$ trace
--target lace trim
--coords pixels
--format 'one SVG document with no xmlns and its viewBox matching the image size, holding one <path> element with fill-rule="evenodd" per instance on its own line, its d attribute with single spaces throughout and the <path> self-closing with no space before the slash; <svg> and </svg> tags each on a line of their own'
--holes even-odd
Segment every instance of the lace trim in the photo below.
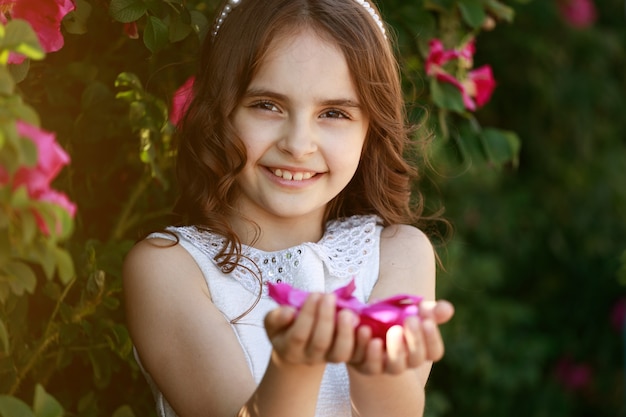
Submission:
<svg viewBox="0 0 626 417">
<path fill-rule="evenodd" d="M 260 286 L 259 279 L 253 274 L 260 274 L 263 283 L 262 287 L 262 295 L 267 296 L 267 282 L 278 283 L 282 282 L 293 284 L 294 277 L 301 266 L 304 251 L 309 248 L 320 258 L 330 272 L 330 276 L 336 279 L 346 279 L 359 273 L 365 260 L 373 253 L 372 247 L 377 243 L 375 232 L 379 218 L 373 214 L 367 216 L 353 216 L 343 219 L 334 220 L 329 222 L 325 233 L 321 240 L 316 243 L 309 242 L 279 251 L 267 252 L 246 245 L 242 247 L 243 257 L 241 262 L 232 272 L 232 276 L 244 286 L 250 292 L 257 295 Z M 225 239 L 221 236 L 206 230 L 199 229 L 194 226 L 185 226 L 168 229 L 178 233 L 210 258 L 213 263 L 217 263 L 215 258 L 225 243 Z"/>
</svg>

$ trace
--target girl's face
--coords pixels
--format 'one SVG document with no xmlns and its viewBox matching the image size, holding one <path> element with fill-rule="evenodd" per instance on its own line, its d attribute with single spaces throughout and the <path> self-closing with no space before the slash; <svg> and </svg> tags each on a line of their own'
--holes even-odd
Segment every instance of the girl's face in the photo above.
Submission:
<svg viewBox="0 0 626 417">
<path fill-rule="evenodd" d="M 237 203 L 243 214 L 256 222 L 262 227 L 276 221 L 291 220 L 311 222 L 321 225 L 326 205 L 348 184 L 357 169 L 368 128 L 369 120 L 359 99 L 343 54 L 337 46 L 321 38 L 309 28 L 293 36 L 282 37 L 272 42 L 269 51 L 235 111 L 233 121 L 237 133 L 247 148 L 247 163 L 238 178 L 241 194 Z"/>
</svg>

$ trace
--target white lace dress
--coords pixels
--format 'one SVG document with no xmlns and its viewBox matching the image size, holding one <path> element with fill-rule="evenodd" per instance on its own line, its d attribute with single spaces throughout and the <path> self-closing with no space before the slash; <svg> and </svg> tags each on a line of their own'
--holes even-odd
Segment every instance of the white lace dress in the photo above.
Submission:
<svg viewBox="0 0 626 417">
<path fill-rule="evenodd" d="M 257 306 L 248 314 L 232 326 L 245 354 L 252 375 L 258 384 L 265 372 L 271 352 L 271 345 L 266 335 L 263 325 L 264 316 L 278 305 L 267 294 L 267 282 L 285 282 L 306 291 L 329 292 L 345 285 L 354 277 L 356 284 L 355 296 L 363 302 L 367 301 L 378 277 L 379 267 L 379 246 L 382 227 L 377 216 L 354 216 L 329 222 L 324 235 L 318 243 L 305 243 L 287 249 L 274 252 L 266 252 L 247 246 L 242 247 L 244 254 L 256 264 L 262 273 L 262 296 Z M 215 263 L 214 258 L 222 246 L 223 237 L 189 226 L 167 228 L 178 236 L 180 244 L 188 251 L 200 267 L 208 286 L 213 302 L 229 321 L 246 311 L 256 300 L 260 286 L 258 281 L 245 267 L 257 270 L 251 262 L 226 275 Z M 351 417 L 351 412 L 347 371 L 344 364 L 329 364 L 326 368 L 319 395 L 315 417 Z M 177 417 L 174 412 L 149 375 L 144 371 L 155 396 L 157 410 L 159 417 Z M 149 236 L 173 239 L 171 235 L 158 233 Z"/>
</svg>

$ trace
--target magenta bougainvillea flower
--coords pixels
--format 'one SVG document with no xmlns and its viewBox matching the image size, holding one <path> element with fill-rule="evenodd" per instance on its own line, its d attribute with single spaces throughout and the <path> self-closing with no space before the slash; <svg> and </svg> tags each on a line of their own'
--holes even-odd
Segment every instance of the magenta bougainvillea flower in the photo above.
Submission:
<svg viewBox="0 0 626 417">
<path fill-rule="evenodd" d="M 175 126 L 179 123 L 182 117 L 188 106 L 192 96 L 193 84 L 196 78 L 192 76 L 187 79 L 184 84 L 179 87 L 174 94 L 172 101 L 171 109 L 170 114 L 170 120 Z"/>
<path fill-rule="evenodd" d="M 438 72 L 442 71 L 441 67 L 451 60 L 458 59 L 463 59 L 468 67 L 472 67 L 473 57 L 475 50 L 475 41 L 473 40 L 469 42 L 460 49 L 452 49 L 446 50 L 441 40 L 435 38 L 430 40 L 429 45 L 429 54 L 427 58 L 425 70 L 430 75 L 436 74 Z"/>
<path fill-rule="evenodd" d="M 469 96 L 474 98 L 477 106 L 481 107 L 489 101 L 495 88 L 496 84 L 491 67 L 489 65 L 485 65 L 468 72 L 467 76 L 467 80 L 465 83 L 465 89 Z"/>
<path fill-rule="evenodd" d="M 611 323 L 613 327 L 617 332 L 621 332 L 625 330 L 626 312 L 626 298 L 621 298 L 623 299 L 618 300 L 613 307 L 611 314 Z"/>
<path fill-rule="evenodd" d="M 40 43 L 45 52 L 52 52 L 57 51 L 63 47 L 64 43 L 64 39 L 61 30 L 61 22 L 65 15 L 76 9 L 73 0 L 0 0 L 0 20 L 3 24 L 7 24 L 7 16 L 11 19 L 22 19 L 27 21 L 36 33 Z M 17 54 L 11 54 L 8 62 L 14 64 L 18 64 L 24 61 L 25 57 Z"/>
<path fill-rule="evenodd" d="M 70 162 L 69 155 L 58 145 L 54 134 L 24 122 L 17 121 L 17 129 L 20 136 L 30 139 L 36 144 L 38 159 L 35 167 L 20 167 L 15 173 L 12 179 L 12 189 L 25 186 L 30 199 L 52 203 L 61 207 L 72 217 L 76 214 L 76 205 L 70 201 L 66 195 L 51 188 L 51 183 L 56 177 L 62 168 Z M 50 233 L 40 214 L 35 213 L 39 228 L 45 235 Z M 3 170 L 0 174 L 0 184 L 6 184 L 11 180 Z"/>
<path fill-rule="evenodd" d="M 459 69 L 466 70 L 472 68 L 473 64 L 473 56 L 475 52 L 475 41 L 472 40 L 459 49 L 445 49 L 440 39 L 432 39 L 429 43 L 429 53 L 426 61 L 425 68 L 427 75 L 435 77 L 438 81 L 448 83 L 456 87 L 461 93 L 464 105 L 467 110 L 474 111 L 478 108 L 486 104 L 490 99 L 495 88 L 496 84 L 491 68 L 488 64 L 465 72 L 465 78 L 460 80 L 456 77 L 448 72 L 444 67 L 450 61 L 457 60 Z"/>
<path fill-rule="evenodd" d="M 568 24 L 577 29 L 584 29 L 594 24 L 597 18 L 597 11 L 593 0 L 561 0 L 558 5 L 559 10 L 562 17 Z"/>
<path fill-rule="evenodd" d="M 367 325 L 371 328 L 373 337 L 381 338 L 384 340 L 387 330 L 394 325 L 402 325 L 407 317 L 417 315 L 422 297 L 410 295 L 397 295 L 383 300 L 368 304 L 362 303 L 352 295 L 355 288 L 354 279 L 349 284 L 334 291 L 337 297 L 336 305 L 337 311 L 348 309 L 356 313 L 360 320 L 357 326 Z M 291 306 L 299 310 L 302 306 L 310 293 L 293 288 L 289 284 L 281 283 L 277 284 L 269 283 L 269 294 L 278 304 Z"/>
<path fill-rule="evenodd" d="M 560 359 L 557 363 L 555 369 L 555 378 L 560 382 L 563 387 L 569 391 L 577 391 L 585 389 L 591 385 L 593 377 L 593 368 L 587 363 L 578 363 L 573 361 L 570 357 L 567 356 Z"/>
</svg>

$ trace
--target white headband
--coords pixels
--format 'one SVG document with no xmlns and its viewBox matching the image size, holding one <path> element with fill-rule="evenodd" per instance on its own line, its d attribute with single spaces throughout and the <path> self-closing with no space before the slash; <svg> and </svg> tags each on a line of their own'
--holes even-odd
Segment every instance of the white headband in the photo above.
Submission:
<svg viewBox="0 0 626 417">
<path fill-rule="evenodd" d="M 213 29 L 211 33 L 213 38 L 216 36 L 223 23 L 230 12 L 241 3 L 242 0 L 229 0 L 220 13 L 216 19 Z M 364 0 L 353 0 L 364 8 L 371 16 L 378 26 L 386 39 L 386 31 L 382 20 L 375 10 L 371 7 L 370 3 Z"/>
</svg>

